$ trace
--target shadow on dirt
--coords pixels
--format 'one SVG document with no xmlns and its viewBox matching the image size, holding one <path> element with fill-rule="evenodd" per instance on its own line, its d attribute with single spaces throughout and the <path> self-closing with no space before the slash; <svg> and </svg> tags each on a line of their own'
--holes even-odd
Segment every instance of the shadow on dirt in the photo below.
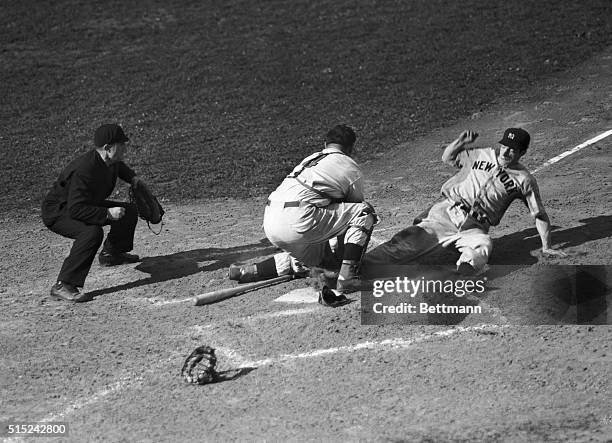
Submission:
<svg viewBox="0 0 612 443">
<path fill-rule="evenodd" d="M 538 256 L 530 254 L 541 249 L 541 241 L 537 231 L 534 227 L 493 239 L 494 245 L 489 265 L 505 265 L 528 266 L 535 264 L 539 261 Z M 552 226 L 551 242 L 563 249 L 578 246 L 588 242 L 612 236 L 612 214 L 578 220 L 583 225 L 561 230 L 559 226 Z M 458 256 L 457 252 L 451 248 L 447 249 L 440 248 L 425 256 L 418 259 L 415 263 L 422 265 L 454 265 Z"/>
<path fill-rule="evenodd" d="M 217 372 L 215 380 L 211 383 L 219 383 L 234 380 L 248 374 L 256 369 L 256 367 L 245 367 L 237 369 L 231 369 Z"/>
<path fill-rule="evenodd" d="M 532 252 L 541 250 L 541 241 L 535 226 L 494 239 L 493 253 L 489 262 L 490 266 L 501 265 L 509 265 L 514 266 L 513 272 L 520 267 L 535 265 L 540 259 L 539 252 L 532 256 Z M 583 225 L 565 229 L 558 226 L 552 226 L 551 240 L 553 245 L 557 245 L 562 249 L 579 246 L 590 241 L 598 240 L 612 236 L 612 215 L 604 215 L 578 220 Z M 418 264 L 441 265 L 453 266 L 457 260 L 458 254 L 454 249 L 440 249 L 418 260 Z"/>
<path fill-rule="evenodd" d="M 227 267 L 232 263 L 245 261 L 253 258 L 273 254 L 279 250 L 266 239 L 262 239 L 257 243 L 227 248 L 203 248 L 161 256 L 143 258 L 140 264 L 135 267 L 138 271 L 149 273 L 150 277 L 144 278 L 131 282 L 93 291 L 88 294 L 92 299 L 99 296 L 160 282 L 176 279 L 206 271 L 214 271 Z"/>
<path fill-rule="evenodd" d="M 541 241 L 535 227 L 494 239 L 494 251 L 489 264 L 494 265 L 532 265 L 538 262 L 538 257 L 530 253 L 541 248 Z M 557 227 L 553 227 L 551 240 L 554 245 L 559 245 L 563 249 L 578 246 L 587 242 L 612 236 L 612 214 L 578 220 L 584 225 L 561 230 Z M 502 251 L 500 254 L 495 251 Z"/>
</svg>

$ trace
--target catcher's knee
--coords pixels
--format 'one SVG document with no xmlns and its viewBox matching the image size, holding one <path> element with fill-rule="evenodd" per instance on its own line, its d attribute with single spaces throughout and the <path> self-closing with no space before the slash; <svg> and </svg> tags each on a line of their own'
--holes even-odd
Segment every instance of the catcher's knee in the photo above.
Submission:
<svg viewBox="0 0 612 443">
<path fill-rule="evenodd" d="M 379 223 L 379 218 L 372 204 L 368 202 L 363 202 L 363 206 L 364 206 L 361 213 L 360 212 L 360 216 L 370 216 L 370 219 L 373 220 L 373 225 L 375 225 Z"/>
<path fill-rule="evenodd" d="M 375 213 L 368 213 L 362 212 L 359 216 L 355 217 L 350 223 L 345 235 L 344 244 L 351 243 L 364 246 L 369 242 L 373 228 L 377 221 Z"/>
<path fill-rule="evenodd" d="M 364 231 L 371 231 L 374 225 L 378 224 L 378 218 L 373 206 L 369 203 L 363 202 L 361 212 L 357 216 L 353 218 L 349 224 L 349 228 L 351 227 L 363 230 Z"/>
</svg>

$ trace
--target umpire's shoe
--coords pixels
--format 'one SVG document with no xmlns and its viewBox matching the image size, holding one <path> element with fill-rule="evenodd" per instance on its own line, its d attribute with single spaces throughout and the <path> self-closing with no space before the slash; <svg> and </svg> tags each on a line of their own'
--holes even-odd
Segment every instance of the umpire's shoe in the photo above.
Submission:
<svg viewBox="0 0 612 443">
<path fill-rule="evenodd" d="M 79 292 L 79 289 L 70 284 L 59 281 L 54 285 L 53 285 L 50 291 L 50 295 L 54 298 L 72 302 L 82 302 L 89 301 L 93 298 L 87 294 Z"/>
<path fill-rule="evenodd" d="M 140 259 L 138 255 L 126 253 L 121 253 L 113 254 L 103 251 L 99 255 L 99 261 L 100 265 L 105 266 L 113 266 L 130 263 L 137 263 Z"/>
</svg>

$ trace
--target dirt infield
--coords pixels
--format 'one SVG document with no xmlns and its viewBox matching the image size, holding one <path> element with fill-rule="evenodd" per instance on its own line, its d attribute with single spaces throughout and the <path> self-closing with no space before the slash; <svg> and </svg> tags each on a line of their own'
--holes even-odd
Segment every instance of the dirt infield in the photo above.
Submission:
<svg viewBox="0 0 612 443">
<path fill-rule="evenodd" d="M 610 264 L 612 217 L 610 210 L 611 136 L 537 173 L 543 197 L 554 225 L 553 243 L 568 252 L 569 258 L 546 259 L 538 254 L 539 240 L 525 209 L 515 204 L 493 234 L 495 245 L 491 265 L 520 265 L 515 273 L 492 280 L 495 288 L 478 302 L 500 309 L 485 319 L 469 315 L 456 325 L 361 326 L 359 300 L 334 310 L 314 304 L 285 304 L 273 301 L 281 295 L 304 286 L 300 279 L 202 307 L 194 307 L 189 297 L 232 284 L 224 278 L 229 263 L 251 260 L 275 252 L 261 231 L 260 220 L 265 196 L 247 200 L 222 199 L 179 206 L 170 202 L 162 235 L 156 237 L 141 224 L 135 241 L 143 262 L 111 269 L 94 266 L 85 287 L 95 298 L 89 303 L 69 304 L 48 300 L 47 292 L 71 243 L 44 229 L 36 212 L 18 219 L 3 218 L 0 245 L 3 285 L 0 293 L 1 399 L 0 422 L 67 422 L 70 434 L 61 441 L 477 441 L 610 441 L 612 434 L 610 311 L 603 313 L 606 325 L 519 326 L 524 303 L 538 296 L 528 282 L 540 265 Z M 612 49 L 570 72 L 564 80 L 533 96 L 515 97 L 455 125 L 439 129 L 366 163 L 369 197 L 384 219 L 374 234 L 376 242 L 386 240 L 435 198 L 442 181 L 452 173 L 439 162 L 440 148 L 468 126 L 480 132 L 484 140 L 494 142 L 506 126 L 521 125 L 532 133 L 534 142 L 525 162 L 531 169 L 612 127 Z M 187 386 L 178 375 L 186 354 L 202 343 L 218 349 L 220 370 L 244 369 L 236 379 L 206 386 Z"/>
</svg>

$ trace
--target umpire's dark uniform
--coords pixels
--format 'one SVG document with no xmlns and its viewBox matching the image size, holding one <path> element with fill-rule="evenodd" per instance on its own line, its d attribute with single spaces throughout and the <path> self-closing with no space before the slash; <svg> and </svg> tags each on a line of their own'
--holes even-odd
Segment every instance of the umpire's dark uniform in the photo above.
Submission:
<svg viewBox="0 0 612 443">
<path fill-rule="evenodd" d="M 134 233 L 138 218 L 137 211 L 134 205 L 106 200 L 114 189 L 118 177 L 127 182 L 131 182 L 136 173 L 121 161 L 110 165 L 105 163 L 98 152 L 94 149 L 72 161 L 62 172 L 44 200 L 42 207 L 42 218 L 44 223 L 51 231 L 75 240 L 69 255 L 65 260 L 57 280 L 78 287 L 83 287 L 86 278 L 97 251 L 103 240 L 103 226 L 110 224 L 111 228 L 103 247 L 103 251 L 112 254 L 119 254 L 132 250 Z M 107 208 L 120 206 L 125 208 L 125 215 L 117 221 L 108 220 Z"/>
</svg>

